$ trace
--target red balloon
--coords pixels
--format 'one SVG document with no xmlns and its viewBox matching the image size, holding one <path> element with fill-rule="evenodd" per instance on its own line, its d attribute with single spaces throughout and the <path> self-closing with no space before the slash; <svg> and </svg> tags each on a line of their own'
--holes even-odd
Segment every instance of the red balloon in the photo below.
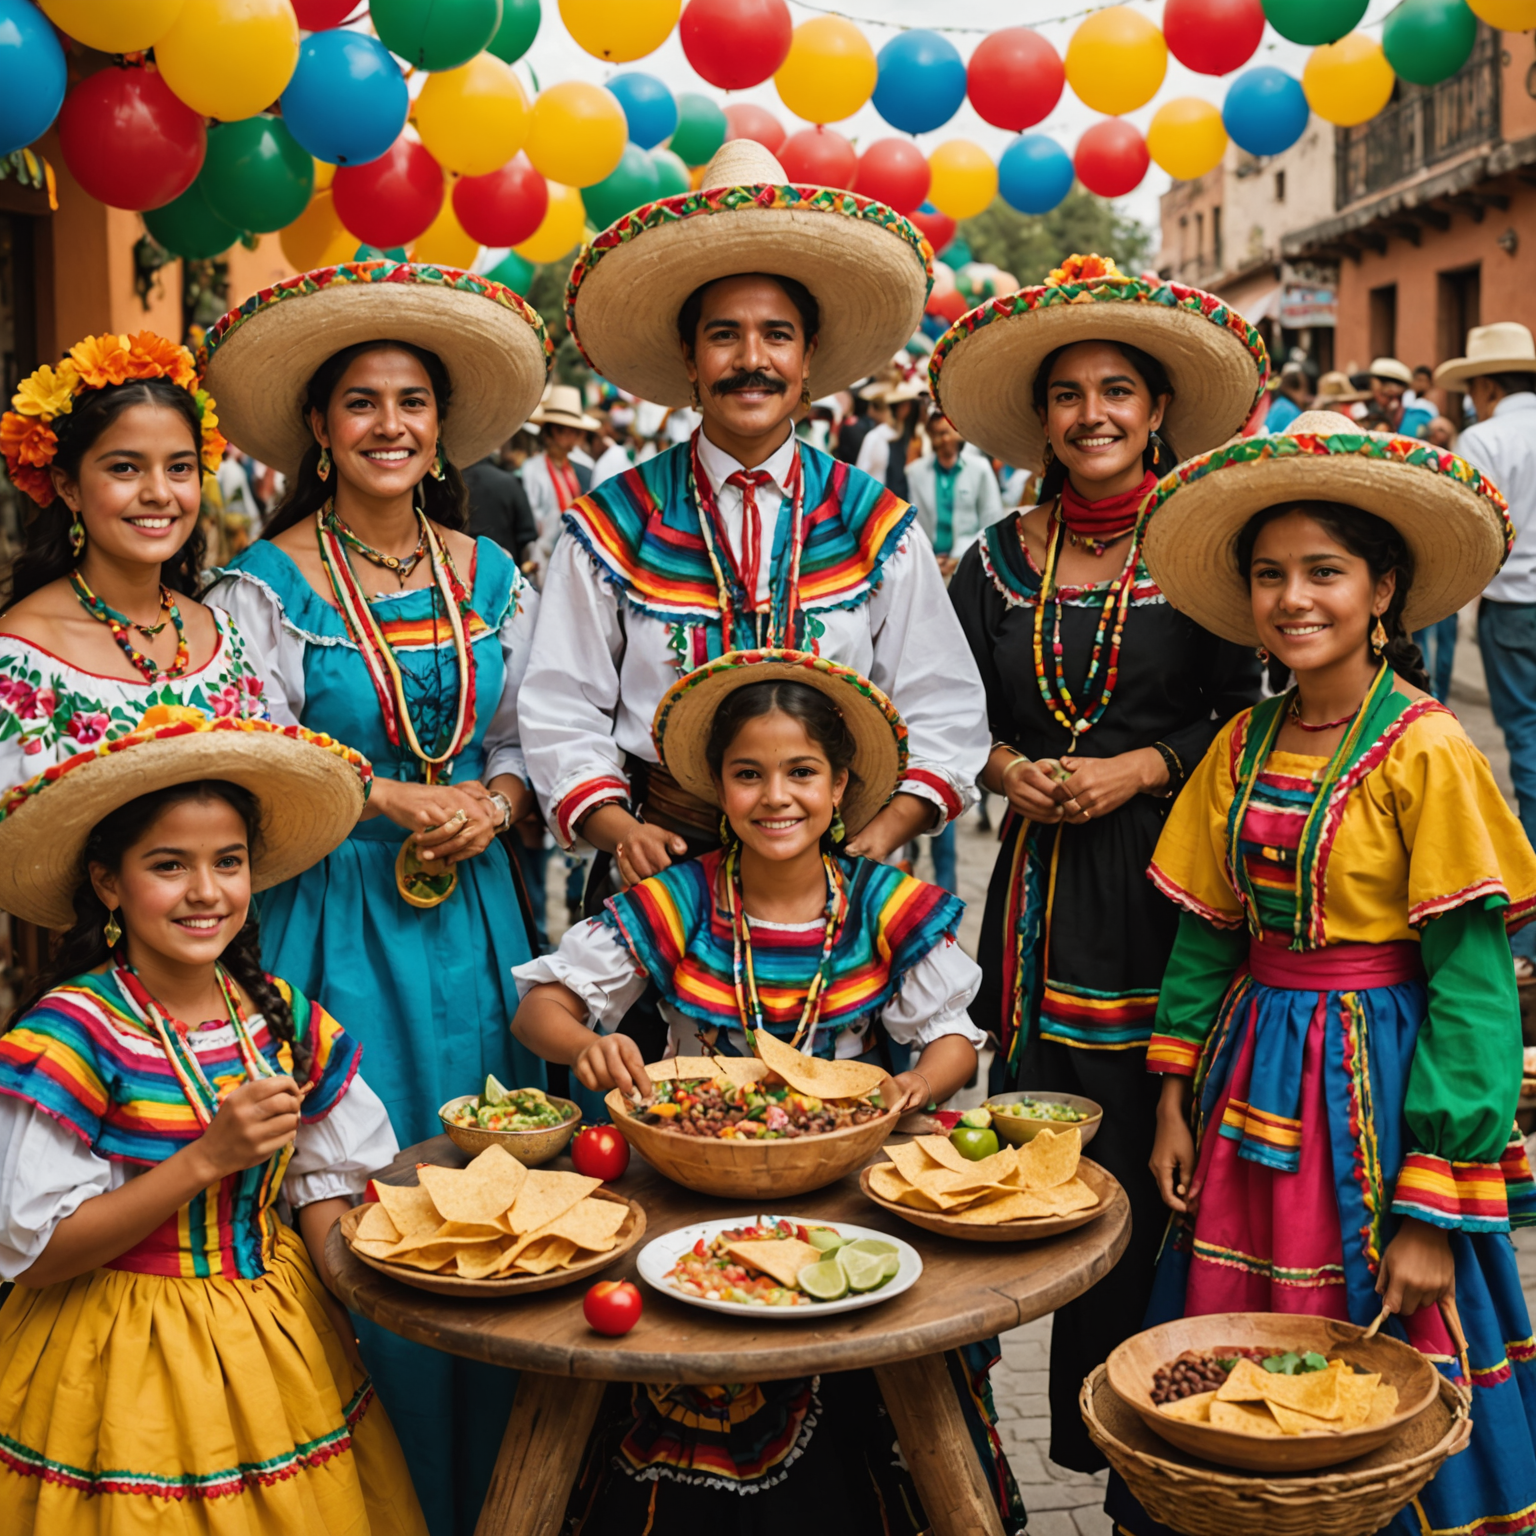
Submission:
<svg viewBox="0 0 1536 1536">
<path fill-rule="evenodd" d="M 856 183 L 860 194 L 886 204 L 901 214 L 912 214 L 927 197 L 931 181 L 931 171 L 927 159 L 910 139 L 890 137 L 874 141 L 858 160 Z"/>
<path fill-rule="evenodd" d="M 761 83 L 773 75 L 788 56 L 794 26 L 785 0 L 689 0 L 679 20 L 679 36 L 685 55 L 695 71 L 712 85 L 725 90 L 743 89 Z"/>
<path fill-rule="evenodd" d="M 954 219 L 939 211 L 928 212 L 918 209 L 907 216 L 926 238 L 936 255 L 942 252 L 956 236 L 957 224 Z"/>
<path fill-rule="evenodd" d="M 69 91 L 57 118 L 60 146 L 67 168 L 88 195 L 109 206 L 140 211 L 160 208 L 189 189 L 202 167 L 206 151 L 206 126 L 202 117 L 173 94 L 158 72 L 148 67 L 109 67 L 83 80 Z"/>
<path fill-rule="evenodd" d="M 361 9 L 361 0 L 292 0 L 293 8 L 300 28 L 310 32 L 337 27 L 356 11 Z"/>
<path fill-rule="evenodd" d="M 1011 27 L 991 33 L 975 48 L 967 68 L 968 97 L 980 116 L 990 124 L 1016 132 L 1043 121 L 1057 105 L 1066 81 L 1063 61 L 1051 43 L 1039 33 L 1028 27 Z"/>
<path fill-rule="evenodd" d="M 548 183 L 521 152 L 505 166 L 486 175 L 458 178 L 452 192 L 454 211 L 464 232 L 485 247 L 508 247 L 520 244 L 537 232 L 548 210 Z"/>
<path fill-rule="evenodd" d="M 1195 72 L 1211 75 L 1222 75 L 1239 68 L 1255 54 L 1264 33 L 1265 16 L 1261 0 L 1167 0 L 1163 20 L 1163 31 L 1168 47 L 1176 59 Z"/>
<path fill-rule="evenodd" d="M 363 165 L 338 167 L 332 184 L 334 210 L 346 229 L 362 243 L 383 250 L 406 245 L 427 231 L 440 210 L 444 194 L 444 178 L 439 164 L 423 146 L 402 136 L 381 158 Z"/>
<path fill-rule="evenodd" d="M 1144 137 L 1132 124 L 1122 118 L 1106 118 L 1091 127 L 1079 138 L 1074 160 L 1077 177 L 1088 190 L 1102 197 L 1113 198 L 1128 194 L 1140 184 L 1149 167 L 1150 157 Z"/>
<path fill-rule="evenodd" d="M 756 141 L 777 156 L 786 138 L 786 129 L 774 114 L 755 104 L 743 102 L 725 106 L 724 112 L 728 125 L 726 140 L 747 139 Z"/>
<path fill-rule="evenodd" d="M 968 311 L 971 306 L 969 300 L 957 290 L 953 288 L 944 293 L 931 296 L 926 307 L 926 313 L 940 317 L 952 324 Z"/>
<path fill-rule="evenodd" d="M 823 125 L 802 130 L 787 138 L 778 155 L 789 183 L 853 190 L 857 176 L 858 156 L 853 144 L 841 134 Z"/>
</svg>

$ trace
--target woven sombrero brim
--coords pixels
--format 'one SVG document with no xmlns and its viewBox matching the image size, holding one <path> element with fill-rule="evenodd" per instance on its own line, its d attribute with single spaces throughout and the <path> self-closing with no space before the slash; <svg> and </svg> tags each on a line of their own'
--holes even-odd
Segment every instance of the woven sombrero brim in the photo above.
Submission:
<svg viewBox="0 0 1536 1536">
<path fill-rule="evenodd" d="M 1469 463 L 1421 441 L 1386 434 L 1348 433 L 1259 436 L 1238 440 L 1178 467 L 1161 484 L 1145 537 L 1144 558 L 1153 579 L 1172 605 L 1224 639 L 1257 646 L 1248 581 L 1237 569 L 1236 538 L 1248 519 L 1265 508 L 1298 501 L 1328 501 L 1358 508 L 1382 518 L 1402 534 L 1414 558 L 1415 574 L 1403 615 L 1404 628 L 1413 632 L 1454 613 L 1479 594 L 1501 566 L 1513 541 L 1502 495 Z"/>
<path fill-rule="evenodd" d="M 1156 358 L 1166 370 L 1174 391 L 1160 432 L 1185 456 L 1206 451 L 1234 436 L 1251 414 L 1268 376 L 1268 355 L 1259 333 L 1224 302 L 1200 290 L 1129 280 L 1028 288 L 994 300 L 964 315 L 936 344 L 929 367 L 935 400 L 962 437 L 1015 467 L 1042 469 L 1047 439 L 1033 405 L 1033 380 L 1047 357 L 1058 348 L 1086 341 L 1129 343 Z"/>
<path fill-rule="evenodd" d="M 260 849 L 252 869 L 252 889 L 266 889 L 299 874 L 337 847 L 350 833 L 365 805 L 369 766 L 358 754 L 325 736 L 264 721 L 220 719 L 198 727 L 179 723 L 141 730 L 101 745 L 92 756 L 73 759 L 51 779 L 45 773 L 0 797 L 0 909 L 43 927 L 68 929 L 75 921 L 72 895 L 85 874 L 83 855 L 89 833 L 108 814 L 138 797 L 171 785 L 210 779 L 233 781 L 253 793 L 261 807 Z"/>
<path fill-rule="evenodd" d="M 883 692 L 853 669 L 807 653 L 792 651 L 731 652 L 679 679 L 663 697 L 654 717 L 653 738 L 667 771 L 688 791 L 710 805 L 719 805 L 718 793 L 707 763 L 706 750 L 715 713 L 727 696 L 740 688 L 773 680 L 805 684 L 823 693 L 838 707 L 855 742 L 855 756 L 841 811 L 850 836 L 860 831 L 891 798 L 907 766 L 906 727 L 899 713 Z"/>
<path fill-rule="evenodd" d="M 503 444 L 529 416 L 542 398 L 551 353 L 542 320 L 519 296 L 503 285 L 454 269 L 375 261 L 319 269 L 261 291 L 221 318 L 209 333 L 206 381 L 216 400 L 223 435 L 247 453 L 292 477 L 314 439 L 301 411 L 305 387 L 318 367 L 340 350 L 364 341 L 399 340 L 431 351 L 441 359 L 452 383 L 453 399 L 442 428 L 445 451 L 455 465 L 471 465 Z"/>
<path fill-rule="evenodd" d="M 918 230 L 886 205 L 833 189 L 763 183 L 712 188 L 646 205 L 628 214 L 581 251 L 567 286 L 566 311 L 570 332 L 595 372 L 630 393 L 667 407 L 689 405 L 693 391 L 683 363 L 676 320 L 688 296 L 704 283 L 739 274 L 758 273 L 788 277 L 803 283 L 820 305 L 820 334 L 808 381 L 812 398 L 832 394 L 886 364 L 920 326 L 931 283 L 931 250 Z"/>
</svg>

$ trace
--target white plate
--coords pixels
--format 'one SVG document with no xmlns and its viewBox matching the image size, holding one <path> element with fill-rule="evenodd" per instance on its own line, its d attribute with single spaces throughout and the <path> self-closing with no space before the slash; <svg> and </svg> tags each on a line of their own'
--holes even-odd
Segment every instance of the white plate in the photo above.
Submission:
<svg viewBox="0 0 1536 1536">
<path fill-rule="evenodd" d="M 850 1293 L 838 1301 L 779 1307 L 700 1298 L 678 1289 L 666 1276 L 680 1257 L 703 1238 L 707 1247 L 721 1231 L 749 1226 L 759 1219 L 765 1222 L 777 1219 L 765 1213 L 760 1216 L 744 1215 L 686 1226 L 654 1239 L 642 1249 L 636 1262 L 639 1275 L 651 1286 L 672 1299 L 697 1307 L 753 1320 L 768 1319 L 813 1321 L 817 1318 L 876 1305 L 907 1291 L 920 1277 L 924 1265 L 914 1246 L 888 1233 L 842 1221 L 824 1222 L 804 1217 L 783 1217 L 800 1225 L 828 1225 L 849 1239 L 872 1238 L 896 1247 L 899 1257 L 899 1269 L 893 1278 L 874 1292 Z"/>
</svg>

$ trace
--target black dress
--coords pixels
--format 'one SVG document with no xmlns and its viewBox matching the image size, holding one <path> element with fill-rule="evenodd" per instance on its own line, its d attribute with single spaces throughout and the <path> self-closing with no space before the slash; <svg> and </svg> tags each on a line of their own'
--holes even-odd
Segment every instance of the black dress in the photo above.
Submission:
<svg viewBox="0 0 1536 1536">
<path fill-rule="evenodd" d="M 1145 1070 L 1145 1050 L 1178 920 L 1177 910 L 1145 876 L 1171 800 L 1139 794 L 1112 813 L 1080 825 L 1029 823 L 1010 810 L 1004 822 L 983 920 L 979 957 L 985 978 L 970 1015 L 1002 1042 L 993 1066 L 992 1092 L 1026 1088 L 1079 1093 L 1103 1105 L 1104 1119 L 1088 1154 L 1120 1180 L 1130 1198 L 1133 1226 L 1127 1253 L 1108 1277 L 1055 1315 L 1051 1358 L 1052 1460 L 1087 1473 L 1106 1465 L 1082 1426 L 1076 1400 L 1082 1380 L 1116 1345 L 1140 1329 L 1167 1214 L 1149 1169 L 1160 1081 Z M 992 735 L 1030 758 L 1109 757 L 1161 743 L 1181 766 L 1175 785 L 1196 766 L 1224 722 L 1259 697 L 1259 667 L 1253 652 L 1217 638 L 1172 608 L 1138 562 L 1110 702 L 1076 744 L 1043 699 L 1034 663 L 1034 624 L 1042 576 L 1022 544 L 1018 512 L 988 528 L 962 559 L 948 590 L 986 686 Z M 1090 688 L 1087 676 L 1109 586 L 1061 589 L 1059 605 L 1062 676 L 1081 713 L 1091 714 L 1106 675 L 1114 614 L 1105 625 L 1103 669 Z M 1053 600 L 1045 610 L 1041 650 L 1055 694 L 1052 641 L 1059 608 Z M 1124 545 L 1102 557 L 1111 582 L 1123 571 Z"/>
</svg>

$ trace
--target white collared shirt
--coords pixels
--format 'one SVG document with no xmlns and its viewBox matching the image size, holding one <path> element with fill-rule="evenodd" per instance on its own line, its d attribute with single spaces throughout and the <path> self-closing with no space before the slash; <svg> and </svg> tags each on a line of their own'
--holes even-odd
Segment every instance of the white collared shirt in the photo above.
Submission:
<svg viewBox="0 0 1536 1536">
<path fill-rule="evenodd" d="M 788 491 L 788 481 L 795 459 L 796 440 L 792 435 L 755 470 L 769 474 L 772 479 L 755 490 L 755 499 L 759 515 L 761 551 L 759 557 L 758 591 L 753 595 L 759 604 L 766 604 L 770 591 L 771 563 L 779 507 Z M 699 459 L 714 492 L 722 526 L 739 569 L 742 562 L 742 544 L 744 493 L 741 487 L 726 483 L 732 474 L 745 471 L 745 467 L 701 432 L 698 437 Z"/>
<path fill-rule="evenodd" d="M 1466 429 L 1459 438 L 1456 453 L 1479 469 L 1505 495 L 1516 538 L 1506 563 L 1484 590 L 1484 596 L 1503 603 L 1536 604 L 1536 393 L 1522 392 L 1505 396 L 1496 404 L 1493 416 Z"/>
</svg>

